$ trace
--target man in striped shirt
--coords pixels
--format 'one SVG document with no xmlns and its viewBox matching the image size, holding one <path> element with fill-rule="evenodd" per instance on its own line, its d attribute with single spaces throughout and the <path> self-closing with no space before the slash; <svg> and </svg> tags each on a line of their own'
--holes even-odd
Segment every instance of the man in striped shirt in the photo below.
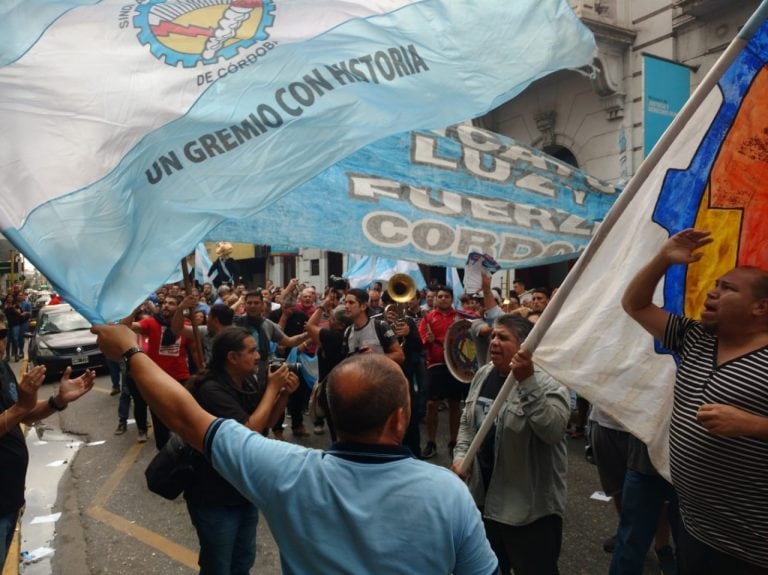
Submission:
<svg viewBox="0 0 768 575">
<path fill-rule="evenodd" d="M 768 271 L 755 267 L 737 267 L 719 278 L 708 293 L 700 321 L 673 315 L 651 303 L 655 287 L 671 265 L 695 263 L 704 255 L 696 250 L 712 241 L 709 232 L 687 229 L 669 238 L 656 255 L 630 282 L 622 301 L 625 311 L 649 332 L 680 357 L 675 387 L 673 412 L 670 429 L 670 447 L 672 479 L 679 498 L 682 521 L 677 543 L 680 575 L 695 574 L 768 574 Z"/>
</svg>

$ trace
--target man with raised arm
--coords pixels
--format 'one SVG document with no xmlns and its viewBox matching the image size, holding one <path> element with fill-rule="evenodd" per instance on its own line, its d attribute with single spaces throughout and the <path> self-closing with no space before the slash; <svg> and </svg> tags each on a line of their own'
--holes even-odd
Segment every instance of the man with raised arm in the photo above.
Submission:
<svg viewBox="0 0 768 575">
<path fill-rule="evenodd" d="M 216 470 L 264 513 L 280 550 L 283 573 L 368 573 L 407 574 L 418 573 L 497 574 L 497 561 L 486 540 L 480 517 L 465 485 L 448 470 L 416 460 L 400 444 L 409 420 L 410 405 L 407 382 L 398 364 L 379 354 L 357 354 L 335 367 L 328 378 L 328 402 L 340 439 L 327 452 L 269 439 L 232 420 L 218 419 L 201 408 L 188 392 L 154 364 L 152 360 L 134 348 L 134 336 L 124 326 L 94 326 L 102 351 L 113 360 L 122 359 L 150 406 L 188 443 L 203 453 Z"/>
<path fill-rule="evenodd" d="M 679 355 L 670 432 L 670 449 L 672 480 L 679 498 L 682 523 L 677 543 L 680 575 L 737 574 L 768 574 L 768 373 L 768 271 L 755 267 L 743 266 L 730 270 L 717 280 L 707 295 L 699 320 L 674 315 L 655 305 L 652 300 L 656 286 L 671 265 L 696 263 L 704 255 L 697 250 L 712 241 L 709 232 L 687 229 L 670 237 L 655 256 L 633 279 L 627 288 L 622 301 L 625 311 L 666 347 Z"/>
</svg>

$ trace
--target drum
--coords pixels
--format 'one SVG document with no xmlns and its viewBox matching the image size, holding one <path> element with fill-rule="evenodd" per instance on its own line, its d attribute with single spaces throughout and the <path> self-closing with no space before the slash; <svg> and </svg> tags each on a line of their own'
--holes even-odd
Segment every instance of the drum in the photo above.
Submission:
<svg viewBox="0 0 768 575">
<path fill-rule="evenodd" d="M 444 345 L 444 356 L 448 369 L 456 379 L 464 383 L 470 383 L 478 368 L 475 344 L 470 335 L 471 320 L 465 319 L 459 319 L 451 325 L 446 334 Z"/>
</svg>

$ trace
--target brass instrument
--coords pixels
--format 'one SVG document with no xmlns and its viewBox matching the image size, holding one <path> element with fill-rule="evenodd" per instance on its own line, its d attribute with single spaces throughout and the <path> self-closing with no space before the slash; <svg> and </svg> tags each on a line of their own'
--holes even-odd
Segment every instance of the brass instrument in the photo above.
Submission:
<svg viewBox="0 0 768 575">
<path fill-rule="evenodd" d="M 392 300 L 398 303 L 408 303 L 415 296 L 417 291 L 415 281 L 407 274 L 401 273 L 397 273 L 390 278 L 387 284 L 387 291 Z"/>
<path fill-rule="evenodd" d="M 387 305 L 384 310 L 384 316 L 386 320 L 389 313 L 393 311 L 396 313 L 396 319 L 393 323 L 393 328 L 396 328 L 404 319 L 407 305 L 413 298 L 417 292 L 415 281 L 408 275 L 403 273 L 396 273 L 388 281 L 386 290 L 390 297 L 395 303 Z M 404 343 L 404 338 L 399 338 L 401 347 Z"/>
</svg>

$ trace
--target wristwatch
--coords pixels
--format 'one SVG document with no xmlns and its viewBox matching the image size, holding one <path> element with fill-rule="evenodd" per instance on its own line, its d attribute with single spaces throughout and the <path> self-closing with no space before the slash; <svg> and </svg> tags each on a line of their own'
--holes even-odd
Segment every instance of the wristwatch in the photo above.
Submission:
<svg viewBox="0 0 768 575">
<path fill-rule="evenodd" d="M 144 353 L 143 349 L 138 346 L 133 346 L 126 351 L 122 354 L 122 358 L 120 364 L 125 373 L 129 373 L 129 361 L 132 356 L 138 353 Z"/>
</svg>

